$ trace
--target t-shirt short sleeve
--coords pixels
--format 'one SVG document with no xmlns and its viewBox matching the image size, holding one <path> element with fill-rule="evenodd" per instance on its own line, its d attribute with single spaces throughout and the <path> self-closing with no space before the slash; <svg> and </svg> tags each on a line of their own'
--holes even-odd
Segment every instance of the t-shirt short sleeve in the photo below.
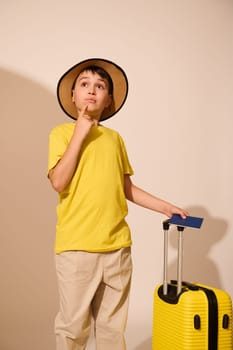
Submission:
<svg viewBox="0 0 233 350">
<path fill-rule="evenodd" d="M 51 131 L 49 138 L 49 145 L 48 164 L 48 171 L 55 167 L 58 162 L 64 154 L 68 144 L 67 136 L 63 133 L 61 128 L 57 127 Z"/>
<path fill-rule="evenodd" d="M 133 169 L 129 161 L 128 155 L 126 149 L 124 142 L 121 136 L 119 134 L 119 138 L 121 147 L 122 158 L 123 164 L 123 168 L 124 174 L 126 174 L 133 175 L 134 173 Z"/>
</svg>

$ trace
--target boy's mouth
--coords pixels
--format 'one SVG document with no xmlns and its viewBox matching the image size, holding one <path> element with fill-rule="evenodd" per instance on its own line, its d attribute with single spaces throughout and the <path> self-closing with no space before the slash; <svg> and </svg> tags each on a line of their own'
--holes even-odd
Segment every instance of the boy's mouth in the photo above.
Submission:
<svg viewBox="0 0 233 350">
<path fill-rule="evenodd" d="M 91 98 L 86 100 L 88 103 L 96 103 L 96 100 Z"/>
</svg>

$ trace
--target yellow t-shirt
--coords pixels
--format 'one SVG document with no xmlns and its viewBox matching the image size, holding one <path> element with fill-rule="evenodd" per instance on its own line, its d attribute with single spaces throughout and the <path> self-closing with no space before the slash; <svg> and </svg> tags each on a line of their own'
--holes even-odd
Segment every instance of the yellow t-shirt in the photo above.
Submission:
<svg viewBox="0 0 233 350">
<path fill-rule="evenodd" d="M 129 162 L 124 143 L 120 135 L 112 129 L 101 126 L 93 126 L 91 130 L 83 144 L 77 168 L 71 181 L 67 188 L 59 194 L 59 203 L 57 207 L 57 216 L 56 235 L 55 252 L 59 253 L 70 250 L 82 250 L 92 252 L 103 252 L 112 251 L 123 247 L 127 247 L 131 245 L 131 239 L 130 230 L 125 220 L 125 218 L 128 213 L 128 209 L 124 192 L 124 174 L 132 175 L 133 171 Z M 64 153 L 71 138 L 75 127 L 75 123 L 68 123 L 57 126 L 50 133 L 48 170 L 55 166 Z"/>
</svg>

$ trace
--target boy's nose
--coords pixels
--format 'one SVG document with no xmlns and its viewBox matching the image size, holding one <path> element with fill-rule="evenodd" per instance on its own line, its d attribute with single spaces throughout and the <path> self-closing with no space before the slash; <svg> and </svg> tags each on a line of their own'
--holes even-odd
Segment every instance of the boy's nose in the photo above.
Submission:
<svg viewBox="0 0 233 350">
<path fill-rule="evenodd" d="M 95 90 L 94 86 L 90 86 L 89 89 L 88 93 L 93 95 L 94 93 L 95 95 Z"/>
</svg>

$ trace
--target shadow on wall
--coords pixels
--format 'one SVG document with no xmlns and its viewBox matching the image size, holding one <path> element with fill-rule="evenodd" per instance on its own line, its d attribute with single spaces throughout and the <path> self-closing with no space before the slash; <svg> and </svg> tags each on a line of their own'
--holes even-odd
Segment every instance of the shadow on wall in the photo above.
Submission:
<svg viewBox="0 0 233 350">
<path fill-rule="evenodd" d="M 53 247 L 55 223 L 55 207 L 57 199 L 46 178 L 47 166 L 48 138 L 51 128 L 57 124 L 64 122 L 65 117 L 61 114 L 54 95 L 44 87 L 16 73 L 0 69 L 0 75 L 1 93 L 0 97 L 1 113 L 1 137 L 0 141 L 1 153 L 1 232 L 1 259 L 0 270 L 1 274 L 0 323 L 0 348 L 6 350 L 37 350 L 54 348 L 53 322 L 57 307 L 56 283 L 53 262 Z"/>
<path fill-rule="evenodd" d="M 203 217 L 204 219 L 201 229 L 196 229 L 186 228 L 184 231 L 184 239 L 183 280 L 202 283 L 211 286 L 222 289 L 220 274 L 215 263 L 211 259 L 210 252 L 213 246 L 222 240 L 227 230 L 227 223 L 224 219 L 216 217 L 212 217 L 210 213 L 203 207 L 191 207 L 187 209 L 190 215 Z M 169 274 L 169 278 L 172 279 L 176 278 L 177 274 L 176 258 L 168 268 Z M 177 230 L 173 228 L 170 235 L 170 244 L 177 250 Z"/>
</svg>

